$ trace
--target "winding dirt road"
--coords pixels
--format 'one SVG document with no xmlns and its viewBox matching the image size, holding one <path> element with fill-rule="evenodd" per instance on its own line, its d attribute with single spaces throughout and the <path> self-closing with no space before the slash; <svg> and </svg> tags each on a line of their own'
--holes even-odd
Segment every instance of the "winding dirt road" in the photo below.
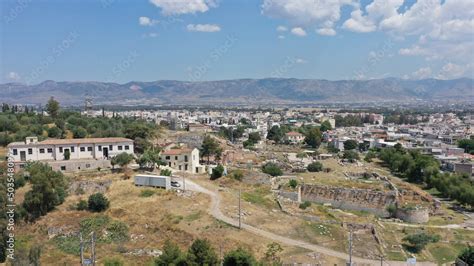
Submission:
<svg viewBox="0 0 474 266">
<path fill-rule="evenodd" d="M 345 260 L 348 261 L 349 255 L 345 253 L 326 248 L 326 247 L 278 235 L 268 231 L 266 231 L 250 225 L 242 223 L 241 228 L 253 234 L 290 246 L 300 247 L 309 250 Z M 218 192 L 210 190 L 186 178 L 185 185 L 186 190 L 203 193 L 209 195 L 211 198 L 211 202 L 209 212 L 213 217 L 228 224 L 238 227 L 238 221 L 226 216 L 221 212 L 220 207 L 221 200 Z M 352 260 L 354 265 L 380 265 L 380 261 L 362 258 L 353 256 Z M 392 266 L 404 266 L 409 265 L 405 262 L 401 261 L 384 261 L 383 265 Z M 427 266 L 436 265 L 435 263 L 427 262 L 417 262 L 417 265 Z"/>
</svg>

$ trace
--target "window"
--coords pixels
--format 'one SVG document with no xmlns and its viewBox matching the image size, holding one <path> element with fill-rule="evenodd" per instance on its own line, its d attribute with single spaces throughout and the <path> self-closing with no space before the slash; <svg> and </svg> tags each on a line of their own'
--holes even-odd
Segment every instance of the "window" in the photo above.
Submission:
<svg viewBox="0 0 474 266">
<path fill-rule="evenodd" d="M 62 153 L 63 153 L 63 147 L 59 147 L 59 152 Z"/>
<path fill-rule="evenodd" d="M 112 151 L 113 149 L 113 145 L 109 145 L 109 150 Z"/>
<path fill-rule="evenodd" d="M 98 150 L 101 151 L 102 151 L 102 146 L 100 145 L 98 145 Z"/>
<path fill-rule="evenodd" d="M 61 171 L 65 171 L 66 170 L 66 166 L 61 166 L 60 169 Z"/>
<path fill-rule="evenodd" d="M 178 160 L 178 156 L 175 156 L 175 160 Z"/>
<path fill-rule="evenodd" d="M 85 147 L 80 147 L 80 151 L 83 152 L 85 152 Z"/>
<path fill-rule="evenodd" d="M 166 160 L 170 160 L 170 156 L 166 156 Z"/>
<path fill-rule="evenodd" d="M 45 153 L 45 149 L 44 148 L 40 148 L 39 150 L 39 154 L 40 153 L 44 154 Z"/>
<path fill-rule="evenodd" d="M 31 155 L 33 154 L 33 152 L 32 148 L 28 148 L 28 154 Z"/>
<path fill-rule="evenodd" d="M 90 168 L 91 165 L 90 164 L 86 164 L 85 166 L 86 168 Z"/>
<path fill-rule="evenodd" d="M 92 149 L 94 148 L 90 147 L 87 147 L 87 151 L 92 152 Z"/>
<path fill-rule="evenodd" d="M 17 149 L 13 149 L 13 155 L 17 155 L 18 153 Z"/>
<path fill-rule="evenodd" d="M 47 148 L 47 152 L 50 153 L 54 152 L 53 151 L 53 149 L 51 148 Z"/>
<path fill-rule="evenodd" d="M 130 149 L 129 145 L 125 145 L 125 150 L 129 150 Z"/>
<path fill-rule="evenodd" d="M 123 148 L 123 146 L 119 145 L 118 148 L 118 150 L 122 150 Z"/>
<path fill-rule="evenodd" d="M 71 146 L 71 153 L 73 153 L 75 151 L 73 146 Z"/>
<path fill-rule="evenodd" d="M 187 162 L 188 162 L 188 156 L 186 154 L 184 157 L 184 161 Z"/>
</svg>

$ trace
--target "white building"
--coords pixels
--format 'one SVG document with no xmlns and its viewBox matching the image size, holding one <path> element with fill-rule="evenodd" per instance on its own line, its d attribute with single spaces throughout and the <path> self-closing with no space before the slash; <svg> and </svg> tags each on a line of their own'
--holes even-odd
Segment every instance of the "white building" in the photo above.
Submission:
<svg viewBox="0 0 474 266">
<path fill-rule="evenodd" d="M 298 144 L 303 142 L 305 138 L 306 137 L 302 134 L 298 132 L 293 132 L 293 131 L 285 134 L 285 141 L 291 144 Z"/>
<path fill-rule="evenodd" d="M 132 154 L 134 149 L 132 140 L 124 138 L 95 138 L 73 139 L 49 139 L 39 142 L 37 137 L 27 137 L 25 142 L 15 142 L 11 143 L 7 146 L 9 154 L 20 169 L 27 161 L 44 161 L 49 163 L 54 168 L 61 170 L 78 170 L 86 168 L 108 167 L 109 163 L 109 159 L 120 153 L 124 152 Z M 69 152 L 69 158 L 66 157 Z"/>
<path fill-rule="evenodd" d="M 160 155 L 160 159 L 169 167 L 179 171 L 183 171 L 193 173 L 204 173 L 205 171 L 204 167 L 200 165 L 199 160 L 199 150 L 196 148 L 192 149 L 188 148 L 172 148 L 162 152 Z"/>
</svg>

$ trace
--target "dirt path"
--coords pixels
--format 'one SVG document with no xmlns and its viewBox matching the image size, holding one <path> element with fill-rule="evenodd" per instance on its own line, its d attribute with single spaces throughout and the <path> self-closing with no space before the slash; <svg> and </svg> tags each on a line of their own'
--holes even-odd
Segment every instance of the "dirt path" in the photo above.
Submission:
<svg viewBox="0 0 474 266">
<path fill-rule="evenodd" d="M 345 260 L 348 260 L 349 255 L 345 253 L 326 248 L 326 247 L 278 235 L 268 231 L 266 231 L 250 225 L 242 223 L 242 229 L 252 233 L 286 245 L 304 248 L 309 250 Z M 211 197 L 211 204 L 209 210 L 210 214 L 217 219 L 234 226 L 238 227 L 238 221 L 226 216 L 221 212 L 220 207 L 221 199 L 219 194 L 217 191 L 213 191 L 203 187 L 188 179 L 186 179 L 186 189 L 189 190 L 206 194 Z M 380 261 L 376 260 L 366 259 L 358 257 L 353 257 L 354 265 L 380 265 Z M 401 261 L 385 261 L 383 265 L 392 266 L 406 266 L 408 263 Z M 435 263 L 427 262 L 418 262 L 417 265 L 436 265 Z"/>
</svg>

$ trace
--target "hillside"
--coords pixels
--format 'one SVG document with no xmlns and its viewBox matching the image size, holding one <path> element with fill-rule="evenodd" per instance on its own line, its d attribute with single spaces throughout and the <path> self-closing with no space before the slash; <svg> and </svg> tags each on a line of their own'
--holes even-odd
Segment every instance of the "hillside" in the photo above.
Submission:
<svg viewBox="0 0 474 266">
<path fill-rule="evenodd" d="M 369 80 L 344 80 L 338 81 L 303 79 L 284 79 L 268 78 L 266 79 L 243 79 L 195 82 L 164 80 L 149 82 L 131 82 L 124 84 L 101 82 L 65 82 L 47 81 L 34 85 L 28 85 L 16 83 L 0 84 L 0 93 L 2 97 L 2 102 L 25 104 L 36 104 L 45 103 L 49 97 L 53 96 L 64 104 L 74 105 L 82 104 L 86 96 L 93 97 L 95 104 L 191 104 L 222 103 L 228 104 L 257 103 L 283 103 L 326 102 L 334 103 L 341 102 L 353 102 L 361 103 L 387 101 L 394 102 L 403 102 L 419 100 L 430 101 L 474 101 L 474 80 L 466 78 L 451 80 L 438 80 L 434 79 L 416 80 L 407 80 L 392 78 Z"/>
</svg>

